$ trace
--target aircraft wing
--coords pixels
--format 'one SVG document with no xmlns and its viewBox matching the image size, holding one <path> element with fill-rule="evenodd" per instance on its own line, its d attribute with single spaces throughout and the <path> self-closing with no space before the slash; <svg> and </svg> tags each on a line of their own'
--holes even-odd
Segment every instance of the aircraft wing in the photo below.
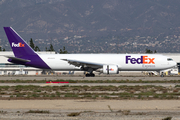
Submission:
<svg viewBox="0 0 180 120">
<path fill-rule="evenodd" d="M 91 62 L 83 61 L 78 60 L 64 59 L 60 59 L 65 61 L 69 62 L 68 63 L 73 65 L 77 67 L 83 66 L 86 67 L 90 67 L 96 69 L 104 67 L 103 66 L 103 64 Z"/>
</svg>

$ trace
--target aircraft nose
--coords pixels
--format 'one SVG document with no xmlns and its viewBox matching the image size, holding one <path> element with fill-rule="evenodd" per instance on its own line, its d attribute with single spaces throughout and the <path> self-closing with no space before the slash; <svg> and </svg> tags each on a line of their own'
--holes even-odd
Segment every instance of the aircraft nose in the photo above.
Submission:
<svg viewBox="0 0 180 120">
<path fill-rule="evenodd" d="M 172 64 L 174 66 L 176 66 L 177 64 L 174 60 Z"/>
</svg>

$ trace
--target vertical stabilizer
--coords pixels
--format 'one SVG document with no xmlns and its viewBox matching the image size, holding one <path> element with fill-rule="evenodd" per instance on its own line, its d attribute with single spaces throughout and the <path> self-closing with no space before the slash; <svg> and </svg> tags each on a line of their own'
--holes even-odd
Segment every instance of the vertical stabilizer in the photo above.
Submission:
<svg viewBox="0 0 180 120">
<path fill-rule="evenodd" d="M 8 61 L 13 63 L 20 64 L 33 67 L 45 69 L 51 69 L 41 58 L 39 55 L 35 53 L 33 49 L 21 38 L 12 27 L 4 27 L 5 32 L 9 41 L 11 47 L 15 56 L 16 57 L 7 57 L 9 58 Z"/>
<path fill-rule="evenodd" d="M 35 55 L 36 54 L 32 48 L 24 41 L 18 33 L 16 33 L 16 31 L 11 27 L 4 27 L 5 32 L 9 41 L 11 47 L 14 53 L 15 57 L 22 58 L 23 58 L 23 56 L 31 55 Z"/>
</svg>

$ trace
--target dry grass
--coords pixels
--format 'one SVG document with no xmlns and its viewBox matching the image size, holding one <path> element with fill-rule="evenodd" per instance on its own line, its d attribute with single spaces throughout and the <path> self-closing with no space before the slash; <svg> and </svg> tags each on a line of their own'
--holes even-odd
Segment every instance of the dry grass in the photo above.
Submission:
<svg viewBox="0 0 180 120">
<path fill-rule="evenodd" d="M 47 110 L 48 111 L 44 110 L 30 110 L 25 113 L 44 113 L 48 114 L 51 113 Z"/>
<path fill-rule="evenodd" d="M 67 114 L 67 116 L 72 117 L 79 116 L 80 114 L 80 112 L 75 112 Z"/>
<path fill-rule="evenodd" d="M 134 86 L 128 86 L 124 85 L 120 86 L 111 86 L 113 85 L 107 86 L 86 86 L 88 85 L 82 86 L 71 86 L 67 85 L 61 86 L 46 86 L 42 87 L 30 85 L 26 86 L 28 85 L 22 86 L 24 85 L 19 85 L 17 86 L 0 86 L 0 99 L 69 99 L 73 98 L 80 99 L 86 98 L 87 99 L 179 99 L 180 95 L 180 87 L 175 86 L 175 87 L 168 88 L 170 87 L 156 86 L 151 85 L 139 86 L 140 85 Z"/>
</svg>

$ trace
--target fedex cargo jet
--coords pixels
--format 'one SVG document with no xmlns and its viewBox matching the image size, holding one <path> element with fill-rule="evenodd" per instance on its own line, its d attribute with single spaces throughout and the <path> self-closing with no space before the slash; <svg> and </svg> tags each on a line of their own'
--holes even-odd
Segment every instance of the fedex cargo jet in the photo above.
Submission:
<svg viewBox="0 0 180 120">
<path fill-rule="evenodd" d="M 4 27 L 5 32 L 9 41 L 11 47 L 14 53 L 14 56 L 5 56 L 9 58 L 8 61 L 13 63 L 20 64 L 27 66 L 35 67 L 37 68 L 49 70 L 64 71 L 86 71 L 90 74 L 86 74 L 86 76 L 95 76 L 92 71 L 97 71 L 101 73 L 108 74 L 118 74 L 120 70 L 121 71 L 158 71 L 174 67 L 177 64 L 172 59 L 162 55 L 154 54 L 39 54 L 34 51 L 16 32 L 12 27 Z"/>
</svg>

